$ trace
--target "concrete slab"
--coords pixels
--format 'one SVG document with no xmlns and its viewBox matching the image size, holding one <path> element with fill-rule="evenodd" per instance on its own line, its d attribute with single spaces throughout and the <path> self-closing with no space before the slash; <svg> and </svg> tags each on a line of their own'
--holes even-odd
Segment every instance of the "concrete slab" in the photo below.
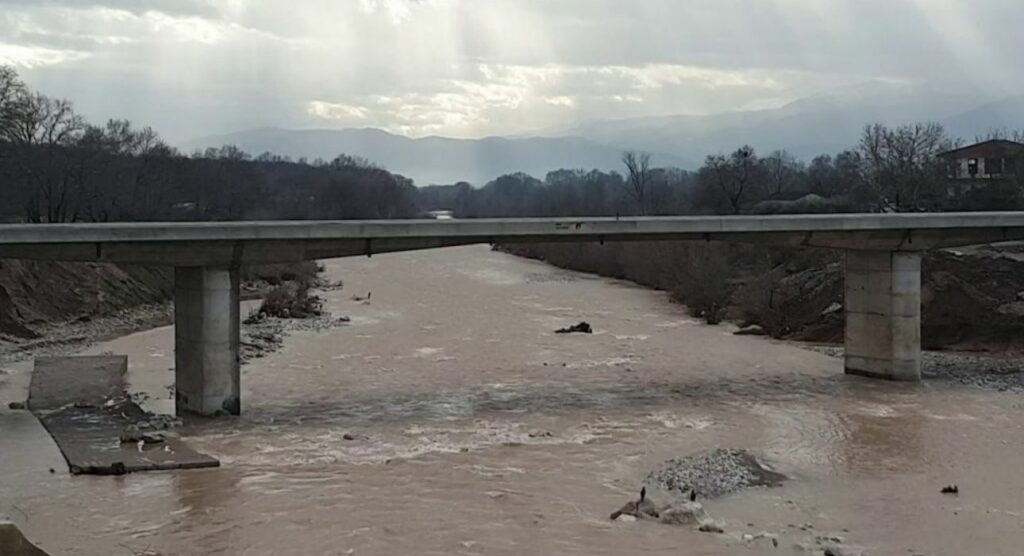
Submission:
<svg viewBox="0 0 1024 556">
<path fill-rule="evenodd" d="M 132 443 L 122 445 L 120 438 L 122 431 L 131 421 L 103 408 L 77 408 L 73 406 L 40 416 L 41 422 L 54 439 L 65 458 L 72 474 L 114 475 L 143 471 L 206 468 L 219 466 L 219 461 L 211 457 L 194 451 L 178 439 L 167 437 L 162 443 L 141 445 Z"/>
<path fill-rule="evenodd" d="M 74 357 L 39 357 L 35 359 L 33 374 L 30 385 L 28 406 L 30 410 L 54 410 L 69 404 L 88 404 L 100 406 L 108 400 L 125 395 L 125 377 L 127 370 L 127 356 L 76 356 Z"/>
<path fill-rule="evenodd" d="M 164 442 L 152 444 L 121 443 L 119 438 L 127 425 L 146 419 L 147 415 L 139 406 L 127 399 L 124 382 L 128 359 L 124 356 L 79 356 L 67 357 L 38 358 L 30 387 L 29 407 L 56 442 L 64 457 L 72 474 L 121 474 L 139 471 L 199 468 L 220 466 L 218 460 L 192 450 L 177 438 L 166 436 Z"/>
</svg>

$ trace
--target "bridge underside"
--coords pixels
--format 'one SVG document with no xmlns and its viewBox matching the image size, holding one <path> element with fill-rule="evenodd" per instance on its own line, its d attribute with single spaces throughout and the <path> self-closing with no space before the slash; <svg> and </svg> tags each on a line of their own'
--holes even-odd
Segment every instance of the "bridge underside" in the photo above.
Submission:
<svg viewBox="0 0 1024 556">
<path fill-rule="evenodd" d="M 239 354 L 238 268 L 244 264 L 274 263 L 356 256 L 492 242 L 496 238 L 483 236 L 458 237 L 354 239 L 321 239 L 67 243 L 31 245 L 0 245 L 0 258 L 12 258 L 168 265 L 175 267 L 175 355 L 178 411 L 207 415 L 237 414 L 241 412 Z M 642 235 L 501 236 L 501 243 L 607 241 L 700 240 L 746 242 L 780 246 L 842 249 L 846 252 L 845 310 L 846 314 L 845 367 L 847 373 L 896 380 L 920 380 L 920 272 L 922 250 L 1024 239 L 1024 229 L 987 228 L 914 231 L 852 231 L 728 233 L 694 233 Z"/>
<path fill-rule="evenodd" d="M 901 381 L 916 381 L 920 379 L 920 275 L 921 251 L 874 251 L 848 250 L 845 261 L 845 371 L 850 374 Z M 175 274 L 176 405 L 179 412 L 191 412 L 204 415 L 239 414 L 241 410 L 239 346 L 238 267 L 224 266 L 178 267 Z"/>
</svg>

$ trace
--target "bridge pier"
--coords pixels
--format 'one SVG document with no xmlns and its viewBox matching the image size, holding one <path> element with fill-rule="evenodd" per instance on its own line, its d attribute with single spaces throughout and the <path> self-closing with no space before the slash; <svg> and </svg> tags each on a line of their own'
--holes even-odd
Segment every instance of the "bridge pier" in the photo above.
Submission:
<svg viewBox="0 0 1024 556">
<path fill-rule="evenodd" d="M 175 360 L 176 408 L 178 413 L 189 412 L 205 415 L 224 414 L 240 415 L 239 306 L 239 273 L 237 268 L 199 267 L 175 267 Z"/>
<path fill-rule="evenodd" d="M 918 381 L 921 377 L 921 346 L 920 339 L 921 253 L 893 251 L 846 251 L 845 270 L 845 373 L 903 381 Z"/>
</svg>

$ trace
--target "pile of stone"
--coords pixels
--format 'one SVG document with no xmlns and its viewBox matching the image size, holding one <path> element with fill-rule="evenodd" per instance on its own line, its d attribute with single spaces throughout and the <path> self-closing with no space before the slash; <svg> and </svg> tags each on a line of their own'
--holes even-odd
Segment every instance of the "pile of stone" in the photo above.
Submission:
<svg viewBox="0 0 1024 556">
<path fill-rule="evenodd" d="M 769 469 L 760 463 L 754 455 L 744 450 L 719 448 L 702 455 L 671 459 L 666 462 L 661 469 L 650 473 L 645 480 L 645 484 L 658 487 L 670 492 L 685 494 L 694 492 L 703 497 L 711 498 L 757 486 L 776 486 L 785 480 L 785 476 Z"/>
<path fill-rule="evenodd" d="M 278 350 L 283 344 L 283 339 L 286 334 L 293 331 L 308 332 L 322 332 L 346 325 L 351 321 L 348 316 L 333 317 L 328 313 L 306 318 L 281 318 L 270 316 L 264 313 L 253 313 L 243 323 L 241 333 L 241 361 L 244 362 L 263 357 Z"/>
<path fill-rule="evenodd" d="M 243 325 L 240 342 L 240 358 L 243 363 L 265 356 L 278 350 L 283 343 L 284 325 L 278 319 L 264 318 L 257 322 L 247 322 Z"/>
</svg>

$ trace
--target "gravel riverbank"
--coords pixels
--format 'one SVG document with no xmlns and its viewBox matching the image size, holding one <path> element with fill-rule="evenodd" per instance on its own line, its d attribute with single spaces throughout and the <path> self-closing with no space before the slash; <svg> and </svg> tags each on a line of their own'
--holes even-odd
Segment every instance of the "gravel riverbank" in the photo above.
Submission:
<svg viewBox="0 0 1024 556">
<path fill-rule="evenodd" d="M 37 330 L 39 338 L 23 338 L 0 334 L 0 364 L 7 364 L 42 356 L 54 356 L 69 355 L 87 348 L 91 345 L 136 332 L 173 324 L 173 304 L 169 303 L 145 305 L 119 311 L 111 315 L 92 318 L 84 318 L 71 322 L 48 326 Z"/>
<path fill-rule="evenodd" d="M 265 316 L 245 319 L 242 324 L 241 335 L 241 360 L 243 364 L 254 359 L 264 357 L 277 350 L 282 346 L 284 337 L 293 332 L 324 332 L 349 323 L 349 318 L 344 316 L 335 317 L 327 313 L 318 316 L 300 319 L 269 317 Z"/>
<path fill-rule="evenodd" d="M 923 353 L 922 368 L 923 378 L 927 380 L 948 381 L 964 385 L 998 391 L 1024 392 L 1024 355 L 1015 353 L 990 354 L 984 353 L 950 352 L 927 351 Z M 839 358 L 843 357 L 844 351 L 840 346 L 807 346 L 808 349 Z"/>
<path fill-rule="evenodd" d="M 95 344 L 130 334 L 173 324 L 173 304 L 165 303 L 126 309 L 110 315 L 55 325 L 39 330 L 39 337 L 28 339 L 0 334 L 0 364 L 8 364 L 44 356 L 62 356 L 77 353 Z M 241 330 L 241 357 L 243 364 L 252 359 L 262 357 L 280 348 L 286 335 L 292 332 L 320 332 L 344 325 L 348 322 L 347 317 L 334 317 L 328 314 L 311 318 L 301 319 L 266 318 L 256 322 L 243 322 Z"/>
</svg>

